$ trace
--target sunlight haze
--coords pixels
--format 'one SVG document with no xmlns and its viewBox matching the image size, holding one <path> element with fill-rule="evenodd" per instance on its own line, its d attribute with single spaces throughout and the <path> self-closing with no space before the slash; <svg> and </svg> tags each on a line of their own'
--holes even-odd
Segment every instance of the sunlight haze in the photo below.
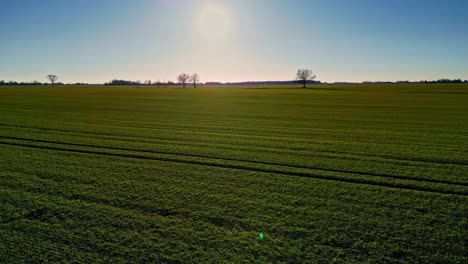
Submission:
<svg viewBox="0 0 468 264">
<path fill-rule="evenodd" d="M 37 1 L 33 0 L 2 1 L 2 15 L 0 19 L 1 50 L 0 79 L 21 81 L 44 80 L 45 74 L 54 73 L 60 76 L 62 82 L 81 82 L 100 83 L 115 79 L 174 81 L 180 72 L 198 72 L 202 82 L 211 81 L 233 82 L 240 81 L 291 80 L 298 68 L 312 68 L 322 82 L 338 81 L 417 80 L 447 78 L 467 79 L 468 57 L 467 47 L 468 29 L 467 2 L 454 0 L 444 1 L 422 1 L 316 0 L 312 1 L 260 0 L 137 0 L 133 1 L 121 0 Z"/>
</svg>

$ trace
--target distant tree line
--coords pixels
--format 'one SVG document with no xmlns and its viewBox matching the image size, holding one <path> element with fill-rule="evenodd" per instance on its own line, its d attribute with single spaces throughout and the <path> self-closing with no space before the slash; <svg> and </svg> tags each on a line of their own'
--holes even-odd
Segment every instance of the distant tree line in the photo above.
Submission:
<svg viewBox="0 0 468 264">
<path fill-rule="evenodd" d="M 23 82 L 9 81 L 0 80 L 0 85 L 50 85 L 50 83 L 44 83 L 36 81 L 27 82 Z M 55 82 L 55 85 L 64 85 L 64 83 L 59 82 Z M 72 85 L 77 85 L 82 83 L 75 83 L 73 84 L 69 84 Z"/>
<path fill-rule="evenodd" d="M 118 85 L 131 86 L 152 86 L 163 87 L 180 85 L 184 88 L 188 85 L 193 85 L 194 88 L 201 84 L 199 75 L 196 73 L 190 74 L 182 73 L 177 76 L 177 83 L 170 81 L 163 82 L 147 80 L 143 82 L 139 81 L 123 80 L 115 79 L 103 84 L 106 85 L 110 85 L 114 86 Z M 321 84 L 322 82 L 315 80 L 316 76 L 310 69 L 298 69 L 295 80 L 289 81 L 258 81 L 236 82 L 206 82 L 205 85 L 290 85 L 300 83 L 305 88 L 307 84 Z M 79 83 L 81 82 L 73 83 L 69 83 L 65 84 L 57 81 L 59 77 L 52 74 L 46 76 L 48 83 L 44 83 L 37 81 L 27 82 L 5 81 L 0 79 L 0 86 L 5 85 L 50 85 L 48 84 L 57 85 L 99 85 L 97 84 Z M 363 84 L 410 83 L 468 83 L 468 80 L 452 79 L 443 78 L 443 79 L 434 80 L 430 81 L 426 80 L 418 81 L 398 81 L 394 82 L 388 81 L 364 81 Z M 323 84 L 357 84 L 360 82 L 335 82 L 331 83 L 323 82 Z"/>
<path fill-rule="evenodd" d="M 427 81 L 429 80 L 413 81 L 398 81 L 394 82 L 388 81 L 365 81 L 361 83 L 366 84 L 380 84 L 403 83 L 468 83 L 468 80 L 454 79 L 438 79 L 440 80 L 435 80 Z"/>
<path fill-rule="evenodd" d="M 143 82 L 141 81 L 121 80 L 115 79 L 110 81 L 106 83 L 103 84 L 105 85 L 109 85 L 114 86 L 118 85 L 129 86 L 151 86 L 164 87 L 169 86 L 182 85 L 185 89 L 187 84 L 191 84 L 195 89 L 200 83 L 200 78 L 198 74 L 196 73 L 192 74 L 182 73 L 177 76 L 177 83 L 170 81 L 164 82 L 147 80 Z"/>
<path fill-rule="evenodd" d="M 299 82 L 295 80 L 293 81 L 255 81 L 235 82 L 205 82 L 205 85 L 224 85 L 228 86 L 233 85 L 238 85 L 242 86 L 251 85 L 293 85 L 298 83 Z M 319 81 L 314 81 L 316 80 L 312 81 L 307 81 L 307 84 L 320 84 L 323 82 Z"/>
<path fill-rule="evenodd" d="M 463 80 L 459 79 L 452 79 L 454 80 L 448 79 L 440 79 L 436 81 L 429 81 L 425 80 L 420 82 L 423 83 L 468 83 L 468 80 L 461 81 Z"/>
<path fill-rule="evenodd" d="M 121 80 L 113 79 L 115 80 L 113 80 L 103 84 L 105 85 L 114 86 L 122 85 L 125 86 L 156 86 L 160 87 L 177 85 L 177 84 L 171 81 L 164 82 L 158 81 L 154 81 L 148 80 L 143 82 L 141 81 Z"/>
</svg>

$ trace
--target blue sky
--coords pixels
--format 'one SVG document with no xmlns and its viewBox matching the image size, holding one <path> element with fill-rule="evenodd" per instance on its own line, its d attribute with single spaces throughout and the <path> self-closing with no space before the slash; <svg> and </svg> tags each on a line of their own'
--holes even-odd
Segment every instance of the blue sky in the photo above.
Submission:
<svg viewBox="0 0 468 264">
<path fill-rule="evenodd" d="M 54 73 L 64 82 L 103 82 L 115 79 L 174 81 L 180 72 L 198 72 L 202 81 L 291 80 L 298 68 L 312 68 L 321 81 L 416 80 L 446 78 L 468 79 L 468 1 L 462 0 L 231 0 L 0 0 L 0 80 L 45 81 L 45 74 Z"/>
</svg>

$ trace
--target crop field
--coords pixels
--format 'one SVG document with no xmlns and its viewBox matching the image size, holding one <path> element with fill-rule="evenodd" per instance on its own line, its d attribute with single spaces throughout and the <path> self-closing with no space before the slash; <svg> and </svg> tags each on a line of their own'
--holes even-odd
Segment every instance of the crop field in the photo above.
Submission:
<svg viewBox="0 0 468 264">
<path fill-rule="evenodd" d="M 36 86 L 0 87 L 0 263 L 467 263 L 468 231 L 468 84 L 383 84 L 379 85 L 315 85 L 308 89 L 284 86 L 171 88 L 108 86 Z"/>
</svg>

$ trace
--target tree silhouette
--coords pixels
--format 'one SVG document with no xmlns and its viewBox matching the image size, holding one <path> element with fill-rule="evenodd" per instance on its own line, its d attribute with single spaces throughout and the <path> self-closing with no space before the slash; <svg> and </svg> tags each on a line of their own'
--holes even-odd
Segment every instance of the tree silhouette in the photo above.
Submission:
<svg viewBox="0 0 468 264">
<path fill-rule="evenodd" d="M 52 86 L 53 86 L 58 79 L 58 76 L 51 74 L 50 74 L 45 77 L 51 82 Z"/>
<path fill-rule="evenodd" d="M 190 76 L 189 75 L 185 73 L 181 73 L 177 78 L 177 81 L 184 86 L 182 87 L 185 88 L 187 82 L 190 78 Z"/>
<path fill-rule="evenodd" d="M 198 74 L 196 73 L 195 73 L 191 75 L 190 78 L 190 82 L 192 82 L 194 86 L 195 89 L 197 87 L 197 83 L 199 83 L 200 79 Z"/>
<path fill-rule="evenodd" d="M 313 81 L 316 77 L 315 73 L 314 75 L 311 69 L 299 69 L 296 74 L 296 80 L 304 85 L 303 86 L 302 88 L 306 88 L 306 85 L 308 81 Z"/>
</svg>

